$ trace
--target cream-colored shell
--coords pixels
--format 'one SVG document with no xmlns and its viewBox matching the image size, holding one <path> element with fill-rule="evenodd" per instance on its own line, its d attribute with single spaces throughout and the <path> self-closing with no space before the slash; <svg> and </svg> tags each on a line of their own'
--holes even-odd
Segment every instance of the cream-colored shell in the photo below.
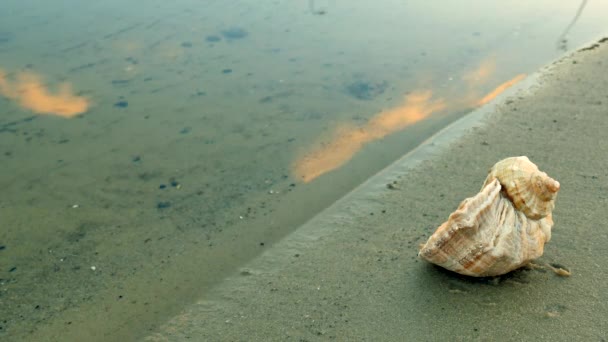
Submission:
<svg viewBox="0 0 608 342">
<path fill-rule="evenodd" d="M 557 181 L 551 178 L 545 173 L 540 171 L 537 166 L 533 163 L 525 156 L 513 157 L 504 159 L 495 164 L 491 169 L 482 188 L 494 179 L 498 179 L 505 191 L 517 210 L 524 212 L 529 218 L 538 219 L 550 214 L 554 207 L 554 200 L 560 185 Z"/>
<path fill-rule="evenodd" d="M 480 277 L 501 275 L 518 268 L 543 255 L 544 244 L 551 239 L 551 228 L 553 224 L 551 212 L 556 193 L 560 184 L 539 171 L 525 156 L 506 159 L 496 164 L 491 170 L 482 190 L 475 196 L 464 200 L 455 212 L 450 215 L 447 221 L 440 226 L 421 249 L 418 255 L 428 261 L 455 272 L 466 275 Z M 530 196 L 526 191 L 541 191 Z M 509 182 L 505 187 L 502 182 Z M 532 184 L 525 185 L 526 181 Z"/>
</svg>

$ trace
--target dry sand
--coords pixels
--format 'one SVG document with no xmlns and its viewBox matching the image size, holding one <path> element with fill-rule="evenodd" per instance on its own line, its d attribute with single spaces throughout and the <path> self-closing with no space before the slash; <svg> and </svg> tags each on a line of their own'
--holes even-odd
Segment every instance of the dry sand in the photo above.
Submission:
<svg viewBox="0 0 608 342">
<path fill-rule="evenodd" d="M 189 307 L 146 339 L 152 341 L 311 341 L 324 340 L 355 341 L 605 341 L 608 337 L 607 230 L 605 226 L 608 182 L 607 160 L 608 146 L 608 42 L 592 45 L 557 61 L 529 79 L 535 85 L 514 91 L 453 125 L 349 194 L 223 282 L 204 298 Z M 417 248 L 463 199 L 477 192 L 489 167 L 503 157 L 525 155 L 562 184 L 554 213 L 553 237 L 539 262 L 559 263 L 572 271 L 572 277 L 564 278 L 544 270 L 521 270 L 494 279 L 476 279 L 459 276 L 430 265 L 417 258 Z"/>
</svg>

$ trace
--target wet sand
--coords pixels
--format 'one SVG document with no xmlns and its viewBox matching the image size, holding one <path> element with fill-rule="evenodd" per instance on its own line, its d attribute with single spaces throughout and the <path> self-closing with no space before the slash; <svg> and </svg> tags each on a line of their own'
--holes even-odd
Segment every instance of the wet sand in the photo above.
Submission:
<svg viewBox="0 0 608 342">
<path fill-rule="evenodd" d="M 198 302 L 190 306 L 145 339 L 151 341 L 313 341 L 317 340 L 434 341 L 441 340 L 464 341 L 565 341 L 569 340 L 602 341 L 608 339 L 608 287 L 606 270 L 608 234 L 604 226 L 608 181 L 606 169 L 608 114 L 608 43 L 604 38 L 602 43 L 591 45 L 553 63 L 527 79 L 532 86 L 516 89 L 452 125 L 394 164 L 372 178 L 228 278 Z M 562 184 L 555 207 L 553 235 L 538 263 L 559 263 L 572 271 L 572 277 L 560 277 L 550 271 L 522 269 L 497 278 L 477 279 L 459 276 L 417 259 L 417 248 L 463 199 L 477 192 L 491 166 L 503 157 L 525 155 Z"/>
</svg>

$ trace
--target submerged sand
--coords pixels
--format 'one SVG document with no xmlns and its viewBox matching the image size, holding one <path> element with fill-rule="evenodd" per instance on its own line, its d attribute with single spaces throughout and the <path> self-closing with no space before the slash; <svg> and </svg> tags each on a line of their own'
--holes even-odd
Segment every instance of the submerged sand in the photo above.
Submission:
<svg viewBox="0 0 608 342">
<path fill-rule="evenodd" d="M 607 254 L 608 232 L 605 226 L 608 180 L 606 161 L 608 150 L 608 45 L 605 38 L 602 43 L 589 46 L 557 61 L 532 78 L 535 85 L 502 98 L 450 127 L 351 193 L 217 286 L 213 291 L 172 319 L 145 340 L 154 341 L 307 341 L 324 340 L 357 341 L 480 341 L 605 341 L 608 337 L 608 309 Z M 525 155 L 562 185 L 555 207 L 553 235 L 538 263 L 557 263 L 571 270 L 572 277 L 560 277 L 550 271 L 523 269 L 498 278 L 478 279 L 459 276 L 417 259 L 417 248 L 465 197 L 473 196 L 482 184 L 489 167 L 503 157 Z"/>
</svg>

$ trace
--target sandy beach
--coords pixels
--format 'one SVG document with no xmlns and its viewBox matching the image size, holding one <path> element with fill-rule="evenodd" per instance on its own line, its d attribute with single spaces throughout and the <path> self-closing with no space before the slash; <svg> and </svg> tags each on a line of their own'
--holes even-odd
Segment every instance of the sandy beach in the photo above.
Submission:
<svg viewBox="0 0 608 342">
<path fill-rule="evenodd" d="M 562 58 L 529 77 L 527 82 L 442 131 L 418 148 L 375 176 L 226 279 L 209 293 L 147 337 L 146 341 L 446 341 L 605 341 L 608 337 L 608 287 L 606 270 L 608 234 L 605 226 L 608 180 L 606 169 L 608 114 L 608 41 L 604 39 Z M 557 263 L 572 271 L 572 277 L 559 277 L 551 271 L 524 269 L 496 278 L 478 279 L 459 276 L 423 262 L 417 258 L 417 247 L 441 224 L 463 199 L 477 193 L 491 165 L 503 157 L 525 155 L 562 184 L 554 213 L 553 236 L 538 263 Z"/>
</svg>

